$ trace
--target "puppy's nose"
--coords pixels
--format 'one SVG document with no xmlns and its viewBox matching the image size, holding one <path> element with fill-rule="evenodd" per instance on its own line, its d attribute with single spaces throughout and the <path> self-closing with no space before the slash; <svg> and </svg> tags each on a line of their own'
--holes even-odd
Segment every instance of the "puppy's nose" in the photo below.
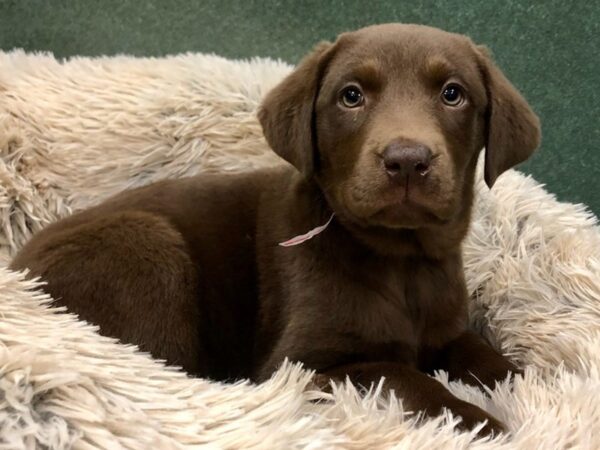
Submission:
<svg viewBox="0 0 600 450">
<path fill-rule="evenodd" d="M 407 177 L 410 178 L 424 177 L 429 172 L 432 155 L 431 150 L 425 145 L 414 143 L 400 143 L 396 142 L 387 146 L 383 153 L 383 161 L 385 169 L 390 178 L 395 181 L 404 181 Z"/>
</svg>

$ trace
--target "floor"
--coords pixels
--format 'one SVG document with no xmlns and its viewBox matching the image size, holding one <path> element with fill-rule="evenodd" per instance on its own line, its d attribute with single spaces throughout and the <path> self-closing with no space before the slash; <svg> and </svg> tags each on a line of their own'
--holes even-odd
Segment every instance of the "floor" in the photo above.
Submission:
<svg viewBox="0 0 600 450">
<path fill-rule="evenodd" d="M 268 1 L 246 0 L 102 0 L 0 0 L 0 49 L 7 50 L 15 47 L 53 52 L 57 56 L 114 54 L 155 55 L 183 52 L 212 52 L 232 58 L 268 56 L 295 62 L 319 40 L 332 39 L 340 32 L 369 24 L 394 21 L 423 23 L 470 35 L 477 42 L 488 46 L 507 75 L 525 95 L 542 119 L 544 137 L 541 150 L 520 168 L 543 183 L 562 200 L 585 203 L 600 216 L 600 69 L 600 4 L 597 0 L 566 2 L 562 0 L 521 1 L 457 0 L 386 0 L 380 1 L 346 0 L 274 0 Z"/>
</svg>

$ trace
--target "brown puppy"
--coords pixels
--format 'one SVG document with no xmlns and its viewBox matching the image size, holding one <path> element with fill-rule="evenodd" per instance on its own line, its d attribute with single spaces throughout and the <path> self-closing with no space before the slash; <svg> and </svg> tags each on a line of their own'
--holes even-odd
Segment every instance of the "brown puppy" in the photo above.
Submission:
<svg viewBox="0 0 600 450">
<path fill-rule="evenodd" d="M 476 160 L 482 147 L 486 147 L 485 178 L 490 187 L 503 171 L 526 159 L 540 143 L 539 120 L 482 49 L 465 37 L 422 26 L 396 25 L 375 26 L 342 35 L 335 43 L 322 43 L 265 100 L 258 115 L 271 148 L 293 165 L 241 175 L 202 176 L 160 183 L 124 193 L 96 207 L 49 226 L 30 241 L 12 263 L 12 269 L 28 268 L 48 282 L 46 289 L 61 304 L 101 327 L 103 333 L 134 344 L 194 374 L 221 379 L 250 378 L 264 381 L 286 357 L 317 370 L 323 377 L 344 378 L 366 385 L 385 377 L 385 385 L 401 396 L 408 407 L 436 416 L 446 407 L 462 417 L 464 428 L 488 420 L 484 433 L 502 430 L 502 424 L 477 407 L 458 399 L 425 372 L 445 368 L 452 378 L 491 386 L 515 367 L 467 328 L 467 301 L 460 247 L 469 225 Z M 283 247 L 277 244 L 325 223 L 335 213 L 334 219 L 322 233 L 298 246 Z"/>
</svg>

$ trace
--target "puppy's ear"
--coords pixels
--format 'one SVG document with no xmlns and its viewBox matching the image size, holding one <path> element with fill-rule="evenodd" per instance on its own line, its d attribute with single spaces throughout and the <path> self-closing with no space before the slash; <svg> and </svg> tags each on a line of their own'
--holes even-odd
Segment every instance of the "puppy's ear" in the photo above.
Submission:
<svg viewBox="0 0 600 450">
<path fill-rule="evenodd" d="M 334 44 L 323 42 L 316 46 L 312 53 L 305 57 L 293 72 L 289 75 L 266 96 L 258 112 L 258 117 L 267 141 L 273 150 L 280 156 L 292 164 L 302 173 L 308 177 L 312 174 L 316 150 L 316 141 L 314 117 L 314 108 L 322 77 L 328 62 L 332 59 Z"/>
<path fill-rule="evenodd" d="M 486 85 L 488 99 L 487 120 L 487 133 L 485 149 L 485 180 L 488 186 L 492 187 L 498 176 L 510 168 L 526 160 L 539 145 L 541 137 L 540 123 L 538 118 L 521 94 L 516 90 L 492 61 L 486 48 L 478 45 L 477 50 L 480 57 L 480 66 Z"/>
</svg>

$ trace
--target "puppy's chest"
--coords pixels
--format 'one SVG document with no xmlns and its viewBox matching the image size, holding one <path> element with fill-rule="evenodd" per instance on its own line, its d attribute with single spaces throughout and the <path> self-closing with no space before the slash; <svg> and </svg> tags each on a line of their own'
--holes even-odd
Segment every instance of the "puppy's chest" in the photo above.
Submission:
<svg viewBox="0 0 600 450">
<path fill-rule="evenodd" d="M 449 279 L 449 274 L 442 268 L 430 265 L 422 266 L 385 267 L 375 271 L 359 271 L 338 287 L 339 305 L 345 305 L 340 312 L 338 325 L 346 332 L 360 337 L 368 342 L 377 343 L 399 342 L 416 348 L 448 339 L 462 326 L 463 304 L 463 293 L 459 286 Z"/>
</svg>

